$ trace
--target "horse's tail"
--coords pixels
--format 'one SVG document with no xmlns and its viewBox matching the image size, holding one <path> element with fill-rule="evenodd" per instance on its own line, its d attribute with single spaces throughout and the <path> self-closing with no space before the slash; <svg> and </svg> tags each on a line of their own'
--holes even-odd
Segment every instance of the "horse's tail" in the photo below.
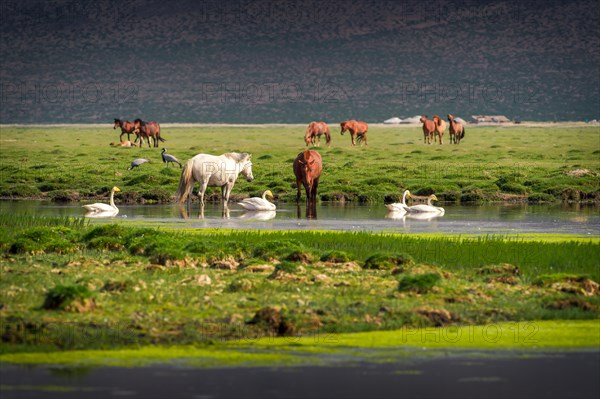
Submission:
<svg viewBox="0 0 600 399">
<path fill-rule="evenodd" d="M 193 177 L 193 159 L 189 159 L 183 167 L 177 192 L 176 198 L 177 202 L 182 203 L 187 199 L 190 189 L 193 185 L 194 182 Z"/>
<path fill-rule="evenodd" d="M 163 138 L 159 135 L 161 134 L 157 135 L 157 137 L 160 141 L 164 142 L 167 140 Z"/>
<path fill-rule="evenodd" d="M 463 139 L 465 135 L 465 130 L 464 125 L 462 131 L 460 138 L 461 139 Z"/>
</svg>

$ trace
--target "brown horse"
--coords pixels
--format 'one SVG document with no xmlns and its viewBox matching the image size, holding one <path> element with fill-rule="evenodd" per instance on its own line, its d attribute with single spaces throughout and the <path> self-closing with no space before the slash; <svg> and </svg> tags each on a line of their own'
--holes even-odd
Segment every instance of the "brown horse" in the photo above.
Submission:
<svg viewBox="0 0 600 399">
<path fill-rule="evenodd" d="M 436 126 L 433 120 L 428 120 L 426 115 L 423 116 L 421 116 L 420 121 L 423 125 L 424 143 L 431 144 L 431 140 L 436 129 Z"/>
<path fill-rule="evenodd" d="M 342 136 L 347 129 L 351 133 L 352 146 L 355 146 L 358 141 L 359 144 L 364 139 L 365 146 L 368 146 L 367 139 L 368 124 L 364 122 L 360 122 L 355 120 L 349 120 L 340 123 Z"/>
<path fill-rule="evenodd" d="M 127 138 L 129 142 L 130 138 L 130 134 L 136 134 L 136 140 L 137 142 L 138 134 L 134 132 L 136 131 L 134 123 L 128 121 L 122 121 L 119 119 L 114 118 L 114 129 L 121 128 L 120 141 L 123 141 L 121 137 L 125 134 L 127 134 Z"/>
<path fill-rule="evenodd" d="M 316 151 L 306 149 L 304 152 L 299 153 L 293 164 L 294 173 L 296 177 L 297 191 L 297 203 L 299 203 L 301 196 L 301 185 L 304 186 L 307 198 L 307 204 L 316 204 L 316 199 L 319 180 L 322 170 L 322 160 L 321 155 Z"/>
<path fill-rule="evenodd" d="M 331 139 L 330 130 L 328 126 L 325 122 L 318 122 L 312 121 L 308 126 L 304 139 L 307 146 L 311 144 L 315 147 L 315 137 L 317 140 L 317 148 L 320 144 L 320 136 L 325 135 L 327 145 L 329 147 L 331 143 Z"/>
<path fill-rule="evenodd" d="M 453 116 L 449 113 L 447 116 L 449 123 L 449 127 L 450 143 L 459 144 L 462 139 L 463 139 L 465 134 L 465 130 L 464 126 L 460 123 L 455 121 Z"/>
<path fill-rule="evenodd" d="M 439 144 L 443 144 L 443 136 L 445 132 L 446 126 L 446 122 L 437 115 L 435 115 L 432 119 L 435 125 L 435 129 L 434 140 L 436 140 L 439 136 Z"/>
<path fill-rule="evenodd" d="M 140 136 L 140 147 L 142 147 L 144 136 L 147 140 L 148 146 L 151 147 L 150 142 L 150 136 L 153 140 L 154 147 L 158 148 L 158 141 L 166 142 L 167 141 L 160 136 L 160 125 L 156 122 L 145 122 L 138 118 L 134 121 L 135 131 L 139 132 Z"/>
</svg>

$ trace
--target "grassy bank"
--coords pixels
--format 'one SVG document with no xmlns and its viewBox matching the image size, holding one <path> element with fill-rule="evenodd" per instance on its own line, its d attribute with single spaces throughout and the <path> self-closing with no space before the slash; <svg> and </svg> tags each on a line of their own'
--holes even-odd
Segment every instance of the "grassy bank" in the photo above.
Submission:
<svg viewBox="0 0 600 399">
<path fill-rule="evenodd" d="M 538 321 L 491 324 L 481 326 L 429 328 L 403 328 L 399 330 L 346 334 L 333 334 L 323 333 L 292 337 L 268 337 L 208 343 L 204 345 L 172 346 L 148 346 L 126 349 L 120 349 L 0 354 L 0 362 L 25 365 L 47 364 L 65 367 L 137 367 L 155 364 L 171 364 L 200 367 L 241 367 L 307 365 L 330 365 L 338 363 L 347 363 L 350 358 L 353 363 L 361 361 L 378 362 L 397 361 L 402 358 L 413 357 L 448 356 L 449 350 L 460 356 L 502 356 L 505 350 L 510 354 L 527 352 L 527 356 L 535 356 L 537 352 L 573 350 L 596 350 L 600 345 L 600 320 L 588 321 Z"/>
<path fill-rule="evenodd" d="M 369 130 L 369 147 L 351 147 L 348 136 L 340 136 L 334 125 L 332 148 L 319 147 L 325 167 L 319 188 L 320 199 L 328 201 L 387 202 L 398 200 L 405 187 L 419 195 L 435 193 L 440 200 L 454 202 L 492 201 L 499 200 L 541 202 L 550 201 L 598 201 L 600 197 L 599 183 L 600 165 L 599 131 L 597 127 L 551 125 L 535 126 L 468 126 L 466 139 L 459 145 L 424 145 L 420 126 L 396 127 L 374 126 Z M 44 198 L 60 201 L 107 197 L 112 186 L 118 185 L 123 191 L 117 195 L 117 202 L 167 202 L 173 199 L 180 173 L 179 168 L 165 168 L 161 161 L 159 149 L 109 147 L 109 142 L 118 140 L 118 133 L 108 125 L 104 128 L 79 126 L 73 127 L 2 127 L 2 158 L 0 162 L 0 196 L 12 198 Z M 234 189 L 233 197 L 257 196 L 269 188 L 279 201 L 294 201 L 295 185 L 291 164 L 297 153 L 305 148 L 303 140 L 304 127 L 295 125 L 265 126 L 237 126 L 171 127 L 162 129 L 169 152 L 183 161 L 198 153 L 249 152 L 253 154 L 255 179 L 253 183 L 239 182 Z M 152 162 L 130 171 L 126 170 L 134 158 L 149 158 Z M 211 198 L 217 199 L 217 190 L 210 189 Z"/>
<path fill-rule="evenodd" d="M 73 220 L 2 216 L 0 240 L 0 314 L 2 325 L 2 352 L 63 349 L 83 349 L 152 344 L 189 344 L 214 340 L 269 336 L 304 336 L 320 332 L 326 334 L 425 327 L 469 326 L 515 321 L 599 319 L 600 297 L 598 290 L 600 246 L 597 240 L 548 242 L 486 237 L 473 239 L 340 232 L 170 231 L 111 224 L 96 226 Z"/>
</svg>

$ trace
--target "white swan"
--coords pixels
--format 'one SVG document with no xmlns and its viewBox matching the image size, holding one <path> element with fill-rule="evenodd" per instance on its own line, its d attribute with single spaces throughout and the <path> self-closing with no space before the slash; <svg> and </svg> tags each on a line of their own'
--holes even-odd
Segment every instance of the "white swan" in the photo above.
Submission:
<svg viewBox="0 0 600 399">
<path fill-rule="evenodd" d="M 84 208 L 90 213 L 97 213 L 106 212 L 106 213 L 113 212 L 115 216 L 120 210 L 115 206 L 114 199 L 114 192 L 122 191 L 116 186 L 112 188 L 110 198 L 110 204 L 98 203 L 83 205 L 83 209 Z"/>
<path fill-rule="evenodd" d="M 385 205 L 387 208 L 389 212 L 394 212 L 399 214 L 406 213 L 408 208 L 407 204 L 406 203 L 406 198 L 411 195 L 409 191 L 410 190 L 405 190 L 403 194 L 402 201 L 401 203 L 397 203 L 387 204 Z"/>
<path fill-rule="evenodd" d="M 431 200 L 439 201 L 435 195 L 430 195 L 427 199 L 427 204 L 420 204 L 407 207 L 407 213 L 431 213 L 444 214 L 445 212 L 444 208 L 438 207 L 431 205 Z"/>
<path fill-rule="evenodd" d="M 266 198 L 267 195 L 273 197 L 271 190 L 267 190 L 263 193 L 262 198 L 256 197 L 251 198 L 247 198 L 238 203 L 242 207 L 247 210 L 254 211 L 274 211 L 276 208 L 275 204 L 269 202 Z"/>
</svg>

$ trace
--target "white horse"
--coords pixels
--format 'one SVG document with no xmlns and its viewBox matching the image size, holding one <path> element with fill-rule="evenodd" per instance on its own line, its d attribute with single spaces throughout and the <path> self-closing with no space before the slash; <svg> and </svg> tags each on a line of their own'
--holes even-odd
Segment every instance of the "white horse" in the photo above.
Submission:
<svg viewBox="0 0 600 399">
<path fill-rule="evenodd" d="M 189 203 L 189 197 L 193 189 L 195 182 L 199 182 L 200 186 L 198 194 L 200 201 L 202 211 L 204 207 L 204 194 L 208 186 L 218 186 L 222 188 L 223 208 L 224 213 L 228 210 L 228 203 L 230 194 L 240 172 L 250 183 L 254 178 L 252 172 L 251 154 L 245 153 L 226 153 L 219 156 L 204 154 L 199 154 L 187 161 L 183 168 L 177 192 L 177 201 L 182 204 L 187 198 Z"/>
</svg>

